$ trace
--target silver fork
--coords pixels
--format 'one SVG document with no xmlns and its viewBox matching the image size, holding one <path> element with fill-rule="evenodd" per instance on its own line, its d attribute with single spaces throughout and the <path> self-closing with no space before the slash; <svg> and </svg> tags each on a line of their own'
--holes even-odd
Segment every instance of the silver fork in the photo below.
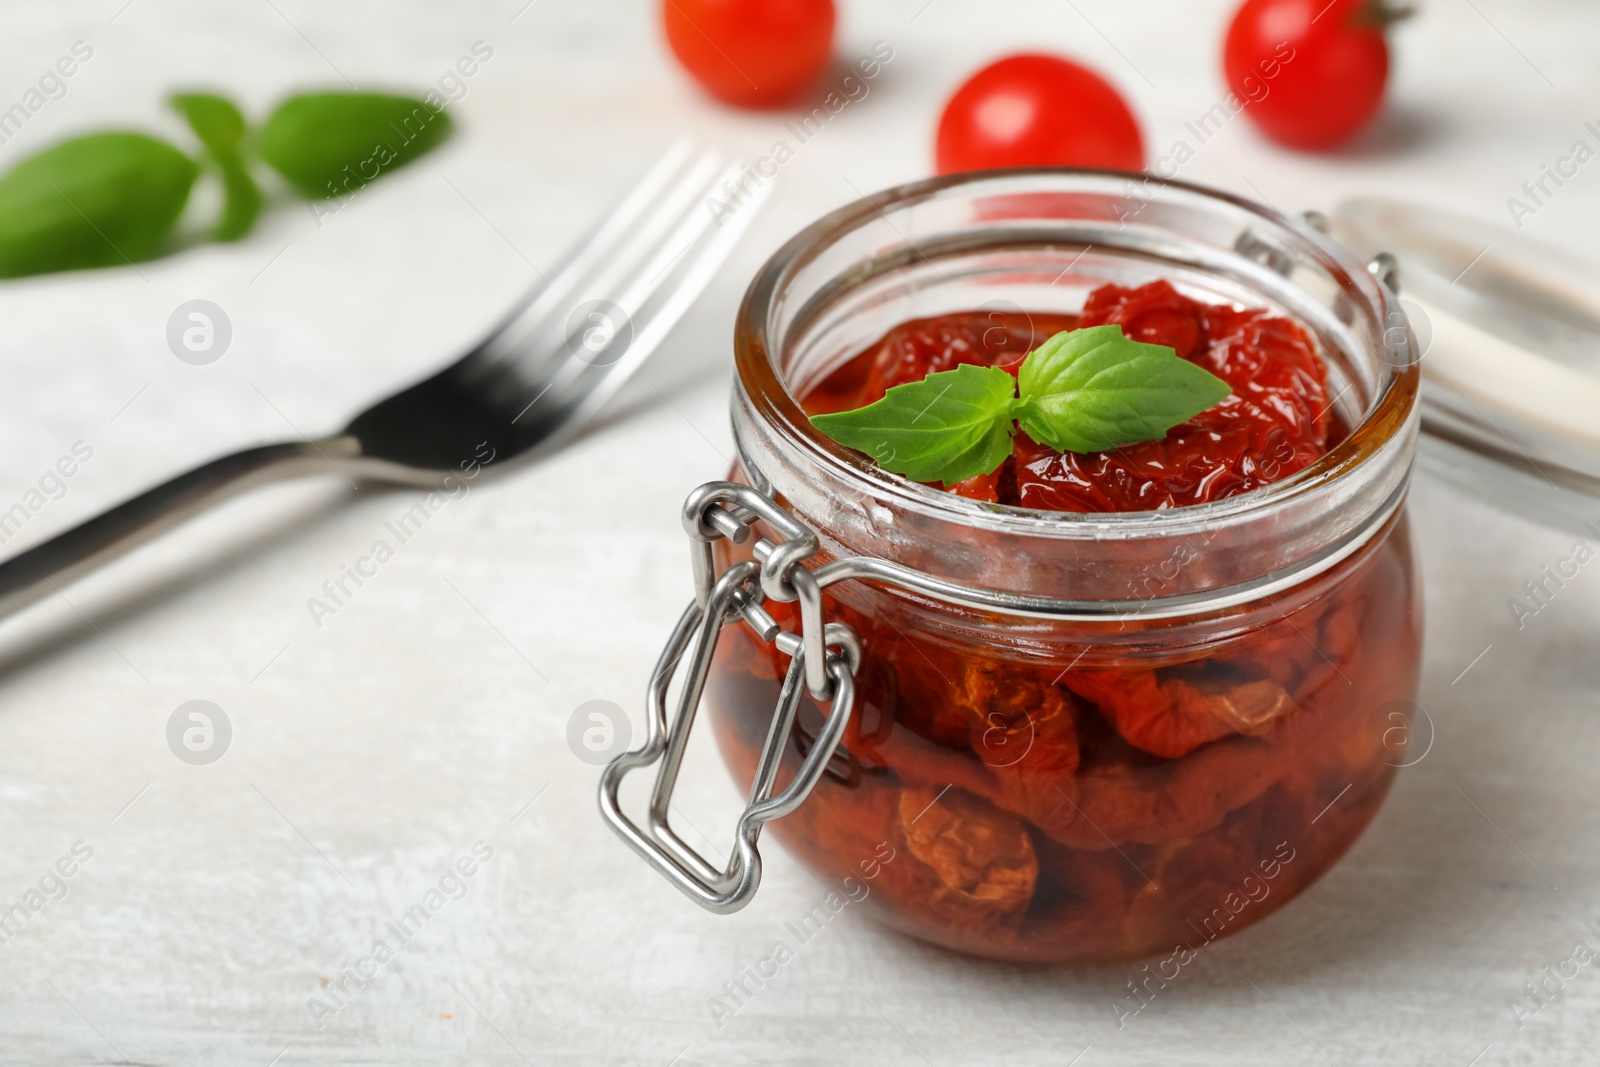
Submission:
<svg viewBox="0 0 1600 1067">
<path fill-rule="evenodd" d="M 722 195 L 724 180 L 738 181 L 738 168 L 681 141 L 674 145 L 544 281 L 513 308 L 489 334 L 459 360 L 427 379 L 376 403 L 332 436 L 249 448 L 198 466 L 0 564 L 0 615 L 12 613 L 220 501 L 267 482 L 334 470 L 353 480 L 421 487 L 436 487 L 450 476 L 478 475 L 481 466 L 496 471 L 549 451 L 570 439 L 646 359 L 698 295 L 745 230 L 769 187 L 752 189 L 735 211 L 716 220 L 705 206 L 709 197 Z"/>
</svg>

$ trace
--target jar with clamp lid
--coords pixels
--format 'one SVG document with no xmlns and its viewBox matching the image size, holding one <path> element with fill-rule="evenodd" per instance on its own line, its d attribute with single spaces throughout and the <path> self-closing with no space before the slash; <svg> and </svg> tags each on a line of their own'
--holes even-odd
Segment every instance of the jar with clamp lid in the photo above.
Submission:
<svg viewBox="0 0 1600 1067">
<path fill-rule="evenodd" d="M 1384 259 L 1364 266 L 1314 229 L 1242 200 L 1197 187 L 1105 172 L 1041 169 L 952 176 L 901 187 L 830 214 L 789 241 L 755 277 L 738 316 L 733 423 L 741 459 L 726 481 L 701 486 L 684 507 L 697 588 L 650 682 L 647 742 L 606 769 L 600 803 L 611 827 L 686 894 L 714 912 L 741 908 L 760 884 L 763 826 L 823 879 L 868 882 L 864 906 L 890 927 L 961 951 L 1008 960 L 1090 963 L 1169 953 L 1238 931 L 1277 910 L 1335 863 L 1375 815 L 1406 752 L 1420 656 L 1421 603 L 1404 507 L 1418 436 L 1416 351 Z M 1132 289 L 1157 281 L 1208 307 L 1260 309 L 1297 326 L 1325 368 L 1334 432 L 1321 455 L 1271 483 L 1200 503 L 1140 510 L 1053 512 L 949 492 L 888 473 L 811 425 L 807 398 L 897 325 L 969 313 L 1068 322 L 1104 286 Z M 703 857 L 672 830 L 668 806 L 691 727 L 703 710 L 747 799 L 729 859 Z M 656 775 L 645 818 L 629 816 L 619 792 L 627 773 L 652 766 Z"/>
</svg>

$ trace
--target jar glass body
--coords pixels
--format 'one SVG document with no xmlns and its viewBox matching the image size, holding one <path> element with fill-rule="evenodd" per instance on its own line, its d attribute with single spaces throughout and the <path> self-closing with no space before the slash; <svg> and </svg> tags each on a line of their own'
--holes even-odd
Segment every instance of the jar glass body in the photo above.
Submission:
<svg viewBox="0 0 1600 1067">
<path fill-rule="evenodd" d="M 1055 598 L 1052 613 L 947 603 L 860 580 L 833 585 L 824 596 L 828 620 L 849 623 L 863 641 L 853 720 L 826 773 L 805 803 L 769 830 L 823 879 L 841 882 L 884 922 L 926 940 L 983 956 L 1044 962 L 1100 962 L 1196 948 L 1265 917 L 1328 869 L 1371 821 L 1404 757 L 1420 653 L 1420 601 L 1403 503 L 1415 446 L 1416 362 L 1390 292 L 1326 241 L 1257 207 L 1198 189 L 1097 172 L 1034 170 L 942 179 L 904 187 L 821 220 L 778 253 L 750 288 L 735 337 L 739 371 L 733 414 L 742 459 L 734 475 L 768 492 L 818 534 L 823 558 L 870 554 L 996 593 Z M 1264 490 L 1202 506 L 1113 516 L 1043 513 L 971 501 L 892 477 L 814 431 L 795 398 L 900 321 L 954 310 L 1076 312 L 1092 288 L 1158 278 L 1202 299 L 1271 308 L 1296 320 L 1319 342 L 1346 435 L 1322 461 Z M 725 759 L 748 786 L 788 664 L 787 657 L 738 622 L 724 629 L 704 694 Z M 805 698 L 783 760 L 791 776 L 831 709 Z M 718 542 L 719 566 L 746 557 L 747 547 Z M 780 624 L 800 628 L 792 605 L 768 604 Z"/>
</svg>

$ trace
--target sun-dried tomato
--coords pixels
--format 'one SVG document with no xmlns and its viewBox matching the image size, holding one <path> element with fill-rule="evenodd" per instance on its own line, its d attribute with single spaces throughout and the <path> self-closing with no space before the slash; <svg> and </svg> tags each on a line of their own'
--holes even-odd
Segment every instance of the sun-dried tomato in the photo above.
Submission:
<svg viewBox="0 0 1600 1067">
<path fill-rule="evenodd" d="M 957 313 L 903 323 L 831 375 L 804 399 L 810 414 L 852 409 L 880 399 L 889 388 L 964 364 L 1000 366 L 1015 374 L 1027 352 L 1060 330 L 1117 323 L 1136 341 L 1166 345 L 1229 383 L 1234 392 L 1217 405 L 1169 431 L 1165 438 L 1100 453 L 1064 454 L 1017 432 L 1014 464 L 950 487 L 957 494 L 994 502 L 1047 510 L 1090 512 L 1148 510 L 1196 504 L 1250 491 L 1293 474 L 1326 452 L 1334 426 L 1324 366 L 1309 335 L 1292 321 L 1264 310 L 1207 304 L 1182 295 L 1164 280 L 1131 289 L 1108 285 L 1092 292 L 1081 316 L 991 311 Z"/>
</svg>

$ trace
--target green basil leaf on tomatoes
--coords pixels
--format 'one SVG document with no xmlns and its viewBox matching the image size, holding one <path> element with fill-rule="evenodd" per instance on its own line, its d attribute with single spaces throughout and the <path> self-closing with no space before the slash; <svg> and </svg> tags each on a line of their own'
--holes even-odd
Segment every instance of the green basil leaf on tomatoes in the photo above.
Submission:
<svg viewBox="0 0 1600 1067">
<path fill-rule="evenodd" d="M 259 155 L 307 199 L 350 195 L 372 180 L 429 152 L 448 137 L 452 128 L 450 117 L 419 99 L 382 94 L 351 92 L 329 92 L 294 96 L 282 103 L 269 117 L 261 132 Z"/>
<path fill-rule="evenodd" d="M 950 371 L 931 373 L 922 380 L 892 387 L 881 400 L 860 409 L 812 417 L 813 425 L 840 443 L 868 454 L 883 468 L 916 481 L 953 483 L 994 470 L 1010 453 L 1016 381 L 1004 370 L 965 364 Z"/>
<path fill-rule="evenodd" d="M 70 139 L 22 160 L 0 179 L 0 278 L 134 262 L 154 257 L 164 251 L 198 172 L 198 165 L 174 146 L 152 137 L 132 132 L 104 132 Z"/>
<path fill-rule="evenodd" d="M 1035 440 L 1063 452 L 1091 453 L 1164 437 L 1170 429 L 1218 403 L 1232 392 L 1228 383 L 1175 354 L 1171 348 L 1126 339 L 1119 324 L 1057 332 L 1023 360 L 1016 379 L 1000 368 L 967 364 L 889 389 L 881 400 L 858 409 L 812 417 L 813 425 L 840 443 L 868 454 L 883 468 L 916 481 L 951 484 L 996 470 L 1011 452 L 1015 423 Z"/>
<path fill-rule="evenodd" d="M 185 119 L 205 147 L 207 156 L 217 167 L 224 185 L 224 204 L 222 212 L 213 230 L 213 236 L 220 241 L 236 240 L 249 232 L 261 210 L 264 197 L 250 173 L 242 149 L 246 124 L 243 114 L 230 100 L 212 94 L 188 93 L 175 95 L 170 99 L 173 106 Z"/>
<path fill-rule="evenodd" d="M 1019 369 L 1018 382 L 1022 400 L 1015 417 L 1032 438 L 1063 452 L 1096 452 L 1163 437 L 1172 428 L 1220 402 L 1232 392 L 1228 383 L 1175 354 L 1172 348 L 1126 339 L 1120 325 L 1106 325 L 1058 333 L 1029 355 Z"/>
</svg>

